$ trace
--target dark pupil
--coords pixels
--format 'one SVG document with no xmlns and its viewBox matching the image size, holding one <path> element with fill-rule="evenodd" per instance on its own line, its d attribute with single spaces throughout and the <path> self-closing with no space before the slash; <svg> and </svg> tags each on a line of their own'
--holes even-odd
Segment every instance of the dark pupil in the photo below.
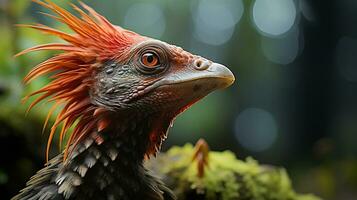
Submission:
<svg viewBox="0 0 357 200">
<path fill-rule="evenodd" d="M 150 55 L 147 55 L 147 60 L 150 64 L 151 63 L 154 61 L 154 56 L 152 54 L 148 54 Z"/>
</svg>

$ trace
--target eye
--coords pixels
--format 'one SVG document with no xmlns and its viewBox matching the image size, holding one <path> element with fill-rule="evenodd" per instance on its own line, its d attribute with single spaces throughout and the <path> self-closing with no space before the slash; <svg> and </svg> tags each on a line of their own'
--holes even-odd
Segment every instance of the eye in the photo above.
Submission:
<svg viewBox="0 0 357 200">
<path fill-rule="evenodd" d="M 148 46 L 142 47 L 139 50 L 135 57 L 134 63 L 137 70 L 141 73 L 147 75 L 151 75 L 158 74 L 164 71 L 168 67 L 169 63 L 168 55 L 167 50 L 163 47 L 159 45 L 155 44 L 149 44 Z"/>
<path fill-rule="evenodd" d="M 152 52 L 148 52 L 144 53 L 141 57 L 141 62 L 145 67 L 150 68 L 154 68 L 160 65 L 160 61 L 158 55 L 156 53 Z"/>
</svg>

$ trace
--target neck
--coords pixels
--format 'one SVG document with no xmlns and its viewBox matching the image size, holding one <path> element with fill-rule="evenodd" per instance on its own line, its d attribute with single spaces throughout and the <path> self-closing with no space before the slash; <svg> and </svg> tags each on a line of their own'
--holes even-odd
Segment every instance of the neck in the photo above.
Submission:
<svg viewBox="0 0 357 200">
<path fill-rule="evenodd" d="M 136 116 L 126 115 L 126 117 L 122 116 L 112 116 L 112 124 L 111 128 L 100 132 L 93 132 L 89 137 L 84 139 L 73 148 L 70 155 L 64 163 L 56 178 L 56 182 L 59 187 L 59 193 L 65 195 L 74 195 L 79 192 L 84 194 L 88 194 L 88 198 L 100 199 L 99 196 L 111 194 L 115 197 L 119 195 L 127 196 L 129 199 L 136 198 L 138 194 L 144 194 L 150 191 L 162 195 L 157 182 L 152 176 L 148 175 L 142 164 L 145 156 L 161 142 L 161 135 L 166 132 L 168 125 L 164 128 L 158 126 L 154 117 L 144 116 Z M 93 189 L 93 182 L 95 186 Z"/>
</svg>

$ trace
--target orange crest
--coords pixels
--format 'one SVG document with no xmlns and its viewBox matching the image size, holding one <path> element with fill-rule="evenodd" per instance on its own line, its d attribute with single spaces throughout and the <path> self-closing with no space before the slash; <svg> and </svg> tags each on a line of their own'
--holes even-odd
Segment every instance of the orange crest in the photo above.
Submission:
<svg viewBox="0 0 357 200">
<path fill-rule="evenodd" d="M 115 59 L 119 60 L 128 56 L 127 51 L 132 45 L 145 38 L 133 32 L 132 32 L 113 25 L 106 19 L 84 3 L 80 2 L 81 6 L 88 12 L 85 12 L 75 5 L 71 4 L 74 9 L 80 14 L 80 18 L 75 16 L 57 5 L 49 1 L 44 2 L 36 0 L 33 1 L 53 11 L 56 15 L 44 14 L 66 25 L 74 31 L 74 34 L 68 34 L 41 24 L 33 25 L 18 25 L 36 29 L 48 34 L 54 35 L 66 41 L 68 43 L 53 43 L 36 46 L 23 51 L 16 55 L 17 56 L 34 51 L 45 50 L 59 50 L 63 52 L 50 58 L 33 68 L 23 80 L 26 84 L 38 77 L 51 73 L 51 83 L 25 97 L 25 100 L 34 95 L 40 95 L 29 105 L 29 110 L 38 103 L 46 99 L 47 102 L 54 102 L 45 122 L 44 129 L 52 113 L 59 106 L 63 107 L 57 116 L 50 133 L 47 144 L 46 155 L 47 160 L 52 139 L 57 129 L 62 125 L 60 136 L 60 146 L 64 137 L 72 126 L 75 126 L 66 145 L 65 158 L 67 155 L 68 149 L 71 144 L 76 144 L 85 136 L 89 134 L 94 130 L 102 130 L 107 127 L 109 122 L 104 115 L 107 113 L 105 109 L 97 107 L 90 102 L 89 91 L 93 83 L 93 74 L 98 66 L 98 64 L 110 59 Z"/>
</svg>

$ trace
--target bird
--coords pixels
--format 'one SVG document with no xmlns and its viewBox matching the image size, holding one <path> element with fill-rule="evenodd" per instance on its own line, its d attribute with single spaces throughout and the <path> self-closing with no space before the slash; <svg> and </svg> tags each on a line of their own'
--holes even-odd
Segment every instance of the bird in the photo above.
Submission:
<svg viewBox="0 0 357 200">
<path fill-rule="evenodd" d="M 195 103 L 217 89 L 225 89 L 235 81 L 233 73 L 225 66 L 184 50 L 180 47 L 130 31 L 115 25 L 84 3 L 70 4 L 76 15 L 49 0 L 32 0 L 52 12 L 43 14 L 67 26 L 72 32 L 68 33 L 43 24 L 28 25 L 23 23 L 17 26 L 35 29 L 43 33 L 55 36 L 63 40 L 63 42 L 43 44 L 26 49 L 15 56 L 19 56 L 36 51 L 57 51 L 53 56 L 35 66 L 24 78 L 24 83 L 27 84 L 42 76 L 49 77 L 49 83 L 24 97 L 24 101 L 31 101 L 28 111 L 41 102 L 50 102 L 52 106 L 44 123 L 44 131 L 47 126 L 51 126 L 46 149 L 46 165 L 29 179 L 25 187 L 11 200 L 65 200 L 72 199 L 121 200 L 132 199 L 160 200 L 177 199 L 171 190 L 145 167 L 143 162 L 157 154 L 175 118 Z M 64 147 L 64 151 L 50 159 L 49 154 L 53 138 L 57 133 L 59 137 L 59 146 Z M 49 125 L 50 117 L 54 118 L 53 124 Z M 64 145 L 65 138 L 69 138 Z"/>
</svg>

